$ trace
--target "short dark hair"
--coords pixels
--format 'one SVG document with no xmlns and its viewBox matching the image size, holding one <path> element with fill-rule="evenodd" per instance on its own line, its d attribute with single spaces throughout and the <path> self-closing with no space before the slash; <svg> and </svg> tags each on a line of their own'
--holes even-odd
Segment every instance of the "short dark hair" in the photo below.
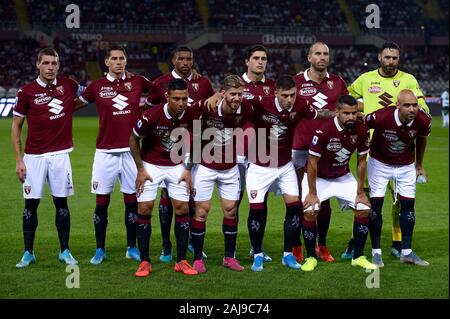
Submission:
<svg viewBox="0 0 450 319">
<path fill-rule="evenodd" d="M 293 76 L 287 75 L 281 75 L 276 81 L 276 89 L 279 90 L 288 90 L 296 86 L 295 82 L 292 77 Z"/>
<path fill-rule="evenodd" d="M 379 51 L 379 53 L 381 53 L 386 49 L 395 49 L 399 51 L 400 53 L 400 46 L 396 43 L 392 41 L 388 41 L 390 42 L 384 42 Z"/>
<path fill-rule="evenodd" d="M 186 46 L 179 46 L 173 51 L 172 56 L 172 58 L 174 58 L 176 53 L 181 52 L 191 52 L 189 53 L 193 54 L 193 50 L 190 47 Z"/>
<path fill-rule="evenodd" d="M 357 107 L 357 101 L 353 96 L 349 95 L 344 95 L 340 96 L 337 102 L 337 109 L 341 109 L 344 105 L 354 106 L 356 105 Z"/>
<path fill-rule="evenodd" d="M 187 90 L 188 88 L 186 81 L 180 78 L 176 78 L 174 79 L 173 79 L 169 82 L 167 91 L 169 95 L 171 91 L 178 90 Z"/>
<path fill-rule="evenodd" d="M 58 58 L 59 58 L 59 56 L 55 49 L 51 48 L 42 48 L 38 53 L 37 59 L 38 63 L 41 62 L 42 58 L 42 56 L 46 55 L 48 56 L 52 56 Z"/>
<path fill-rule="evenodd" d="M 111 51 L 122 51 L 126 57 L 127 55 L 124 47 L 119 45 L 111 45 L 107 48 L 106 53 L 106 58 L 109 58 L 111 55 Z"/>
<path fill-rule="evenodd" d="M 246 56 L 245 59 L 248 60 L 249 60 L 253 53 L 257 51 L 262 51 L 266 53 L 267 56 L 267 49 L 262 45 L 257 44 L 259 45 L 254 45 L 248 48 L 246 52 Z"/>
</svg>

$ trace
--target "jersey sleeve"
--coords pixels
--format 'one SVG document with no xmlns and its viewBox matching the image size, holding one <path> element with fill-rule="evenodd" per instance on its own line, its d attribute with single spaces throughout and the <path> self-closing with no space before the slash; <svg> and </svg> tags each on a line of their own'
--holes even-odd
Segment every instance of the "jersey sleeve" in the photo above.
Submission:
<svg viewBox="0 0 450 319">
<path fill-rule="evenodd" d="M 302 115 L 301 117 L 302 119 L 313 120 L 317 117 L 317 110 L 308 103 L 310 102 L 305 101 L 306 103 L 302 106 L 301 111 L 302 109 Z"/>
<path fill-rule="evenodd" d="M 359 76 L 348 88 L 348 90 L 349 94 L 353 96 L 356 99 L 362 98 L 363 94 L 363 80 L 362 76 Z"/>
<path fill-rule="evenodd" d="M 358 155 L 363 155 L 368 153 L 370 148 L 370 132 L 369 128 L 365 125 L 363 124 L 360 130 L 359 136 L 359 142 L 357 148 Z"/>
<path fill-rule="evenodd" d="M 341 77 L 339 77 L 341 84 L 341 90 L 340 95 L 348 95 L 349 93 L 345 80 Z"/>
<path fill-rule="evenodd" d="M 134 128 L 133 129 L 133 134 L 137 137 L 142 138 L 146 136 L 152 130 L 154 126 L 153 121 L 151 114 L 147 111 L 142 114 L 142 115 L 138 120 Z"/>
<path fill-rule="evenodd" d="M 376 127 L 377 121 L 377 116 L 379 117 L 378 111 L 375 111 L 369 114 L 364 117 L 364 122 L 367 127 L 371 129 L 373 129 Z M 382 108 L 381 110 L 383 110 Z"/>
<path fill-rule="evenodd" d="M 422 119 L 421 120 L 422 125 L 420 131 L 419 129 L 418 135 L 424 137 L 429 136 L 431 132 L 432 121 L 432 117 L 427 113 L 423 110 L 419 110 Z"/>
<path fill-rule="evenodd" d="M 146 104 L 149 106 L 154 106 L 162 103 L 161 91 L 162 91 L 161 85 L 160 83 L 155 81 L 153 84 L 151 89 L 147 97 Z"/>
<path fill-rule="evenodd" d="M 15 107 L 14 105 L 13 115 L 21 117 L 25 117 L 26 116 L 28 112 L 29 106 L 26 95 L 22 89 L 19 89 L 16 96 Z"/>
<path fill-rule="evenodd" d="M 94 82 L 91 82 L 88 86 L 80 96 L 79 99 L 85 103 L 86 104 L 92 103 L 95 101 Z"/>
<path fill-rule="evenodd" d="M 147 93 L 150 92 L 153 86 L 153 82 L 149 80 L 145 77 L 144 76 L 140 76 L 141 81 L 142 85 L 142 91 L 143 93 Z"/>
<path fill-rule="evenodd" d="M 320 128 L 316 130 L 315 131 L 311 141 L 309 149 L 309 154 L 317 157 L 321 157 L 322 155 L 323 149 L 326 142 L 326 134 Z"/>
<path fill-rule="evenodd" d="M 421 107 L 423 109 L 428 113 L 430 113 L 430 111 L 428 106 L 426 103 L 424 95 L 417 80 L 414 76 L 411 76 L 410 80 L 409 89 L 410 89 L 414 92 L 418 99 L 418 103 Z"/>
<path fill-rule="evenodd" d="M 204 98 L 208 98 L 214 95 L 215 93 L 211 83 L 209 79 L 207 78 L 205 78 L 205 79 L 207 83 L 206 86 L 207 84 L 206 97 Z"/>
</svg>

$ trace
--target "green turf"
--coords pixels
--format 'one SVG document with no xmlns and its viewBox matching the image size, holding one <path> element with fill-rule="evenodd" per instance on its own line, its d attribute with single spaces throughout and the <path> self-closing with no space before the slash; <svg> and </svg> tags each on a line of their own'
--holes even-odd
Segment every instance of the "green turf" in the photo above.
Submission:
<svg viewBox="0 0 450 319">
<path fill-rule="evenodd" d="M 69 199 L 72 226 L 70 244 L 72 253 L 80 262 L 80 289 L 68 289 L 65 284 L 67 275 L 65 266 L 57 261 L 58 243 L 54 220 L 54 209 L 47 189 L 38 211 L 39 221 L 35 244 L 36 264 L 21 270 L 14 268 L 23 253 L 22 220 L 23 201 L 21 187 L 15 175 L 15 161 L 10 143 L 10 131 L 11 119 L 0 119 L 0 148 L 1 152 L 0 179 L 0 298 L 448 298 L 449 260 L 448 229 L 448 129 L 441 129 L 440 117 L 435 119 L 425 158 L 425 166 L 430 182 L 425 185 L 418 185 L 416 205 L 417 218 L 413 244 L 416 252 L 431 263 L 431 267 L 423 268 L 403 264 L 389 255 L 391 222 L 389 196 L 385 202 L 382 247 L 384 251 L 385 266 L 380 272 L 380 289 L 370 289 L 366 288 L 366 279 L 369 274 L 360 268 L 351 267 L 350 262 L 338 259 L 344 249 L 351 231 L 352 214 L 339 212 L 333 200 L 333 215 L 327 243 L 337 260 L 330 264 L 321 262 L 313 273 L 290 270 L 280 264 L 283 241 L 282 229 L 284 208 L 280 198 L 270 196 L 268 222 L 264 242 L 265 249 L 275 261 L 266 264 L 263 272 L 255 273 L 250 270 L 251 261 L 247 255 L 250 247 L 246 222 L 249 206 L 245 199 L 241 207 L 237 254 L 246 270 L 241 273 L 236 273 L 222 267 L 223 237 L 221 230 L 221 214 L 215 198 L 208 222 L 205 247 L 208 257 L 206 264 L 208 272 L 199 276 L 187 277 L 173 271 L 173 264 L 161 264 L 158 259 L 161 243 L 158 214 L 154 211 L 151 251 L 154 269 L 150 277 L 142 279 L 133 276 L 138 264 L 124 258 L 126 241 L 122 198 L 118 190 L 113 194 L 109 211 L 109 223 L 107 235 L 107 261 L 98 266 L 89 265 L 89 261 L 95 250 L 95 241 L 93 223 L 94 196 L 90 192 L 91 167 L 95 146 L 97 120 L 92 118 L 74 118 L 74 135 L 75 149 L 71 154 L 76 195 Z M 370 254 L 370 239 L 366 248 L 366 255 Z"/>
</svg>

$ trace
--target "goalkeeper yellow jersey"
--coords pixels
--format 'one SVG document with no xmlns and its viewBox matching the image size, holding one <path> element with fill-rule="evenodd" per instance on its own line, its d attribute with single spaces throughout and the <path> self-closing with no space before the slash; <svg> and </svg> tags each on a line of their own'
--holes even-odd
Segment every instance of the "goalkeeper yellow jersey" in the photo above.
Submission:
<svg viewBox="0 0 450 319">
<path fill-rule="evenodd" d="M 380 74 L 378 69 L 361 74 L 352 84 L 348 89 L 348 90 L 351 95 L 357 99 L 362 98 L 364 107 L 364 113 L 367 114 L 371 113 L 379 109 L 393 105 L 396 105 L 398 95 L 401 90 L 406 89 L 412 90 L 418 98 L 419 105 L 429 114 L 429 109 L 425 101 L 423 94 L 415 77 L 411 74 L 398 70 L 394 76 L 390 77 L 385 77 Z"/>
</svg>

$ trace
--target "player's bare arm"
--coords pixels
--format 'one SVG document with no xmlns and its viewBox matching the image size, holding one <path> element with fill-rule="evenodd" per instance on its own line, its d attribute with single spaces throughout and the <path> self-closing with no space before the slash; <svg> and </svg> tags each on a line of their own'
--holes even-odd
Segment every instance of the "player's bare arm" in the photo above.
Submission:
<svg viewBox="0 0 450 319">
<path fill-rule="evenodd" d="M 75 106 L 74 111 L 77 111 L 87 106 L 88 104 L 82 101 L 81 99 L 77 98 L 75 100 Z"/>
<path fill-rule="evenodd" d="M 134 160 L 137 167 L 137 171 L 138 171 L 136 179 L 136 188 L 137 194 L 141 194 L 143 191 L 145 181 L 148 180 L 152 182 L 152 178 L 151 177 L 145 169 L 143 165 L 143 162 L 141 157 L 140 142 L 140 138 L 135 136 L 136 135 L 132 134 L 131 133 L 129 145 L 130 143 L 130 150 Z"/>
<path fill-rule="evenodd" d="M 321 110 L 317 110 L 317 115 L 316 119 L 321 120 L 330 118 L 335 116 L 336 112 L 331 110 L 325 109 L 319 109 Z"/>
<path fill-rule="evenodd" d="M 363 155 L 358 155 L 357 162 L 357 193 L 355 201 L 355 208 L 359 202 L 366 205 L 370 207 L 370 202 L 366 195 L 364 191 L 364 183 L 366 175 L 367 159 L 367 154 L 361 154 Z"/>
<path fill-rule="evenodd" d="M 316 156 L 310 154 L 308 158 L 308 164 L 307 177 L 308 181 L 309 191 L 303 203 L 304 211 L 309 207 L 315 208 L 320 206 L 320 201 L 317 195 L 316 183 L 317 177 L 317 164 L 320 158 Z M 313 208 L 313 210 L 305 213 L 313 214 L 315 212 Z"/>
<path fill-rule="evenodd" d="M 425 136 L 419 136 L 417 137 L 416 146 L 416 163 L 415 161 L 416 167 L 416 176 L 422 175 L 426 178 L 427 178 L 425 170 L 423 167 L 423 160 L 428 138 Z"/>
<path fill-rule="evenodd" d="M 16 157 L 16 174 L 19 180 L 23 183 L 26 177 L 26 167 L 22 155 L 22 141 L 21 137 L 22 129 L 24 123 L 25 117 L 14 116 L 12 125 L 11 136 L 13 146 Z"/>
</svg>

